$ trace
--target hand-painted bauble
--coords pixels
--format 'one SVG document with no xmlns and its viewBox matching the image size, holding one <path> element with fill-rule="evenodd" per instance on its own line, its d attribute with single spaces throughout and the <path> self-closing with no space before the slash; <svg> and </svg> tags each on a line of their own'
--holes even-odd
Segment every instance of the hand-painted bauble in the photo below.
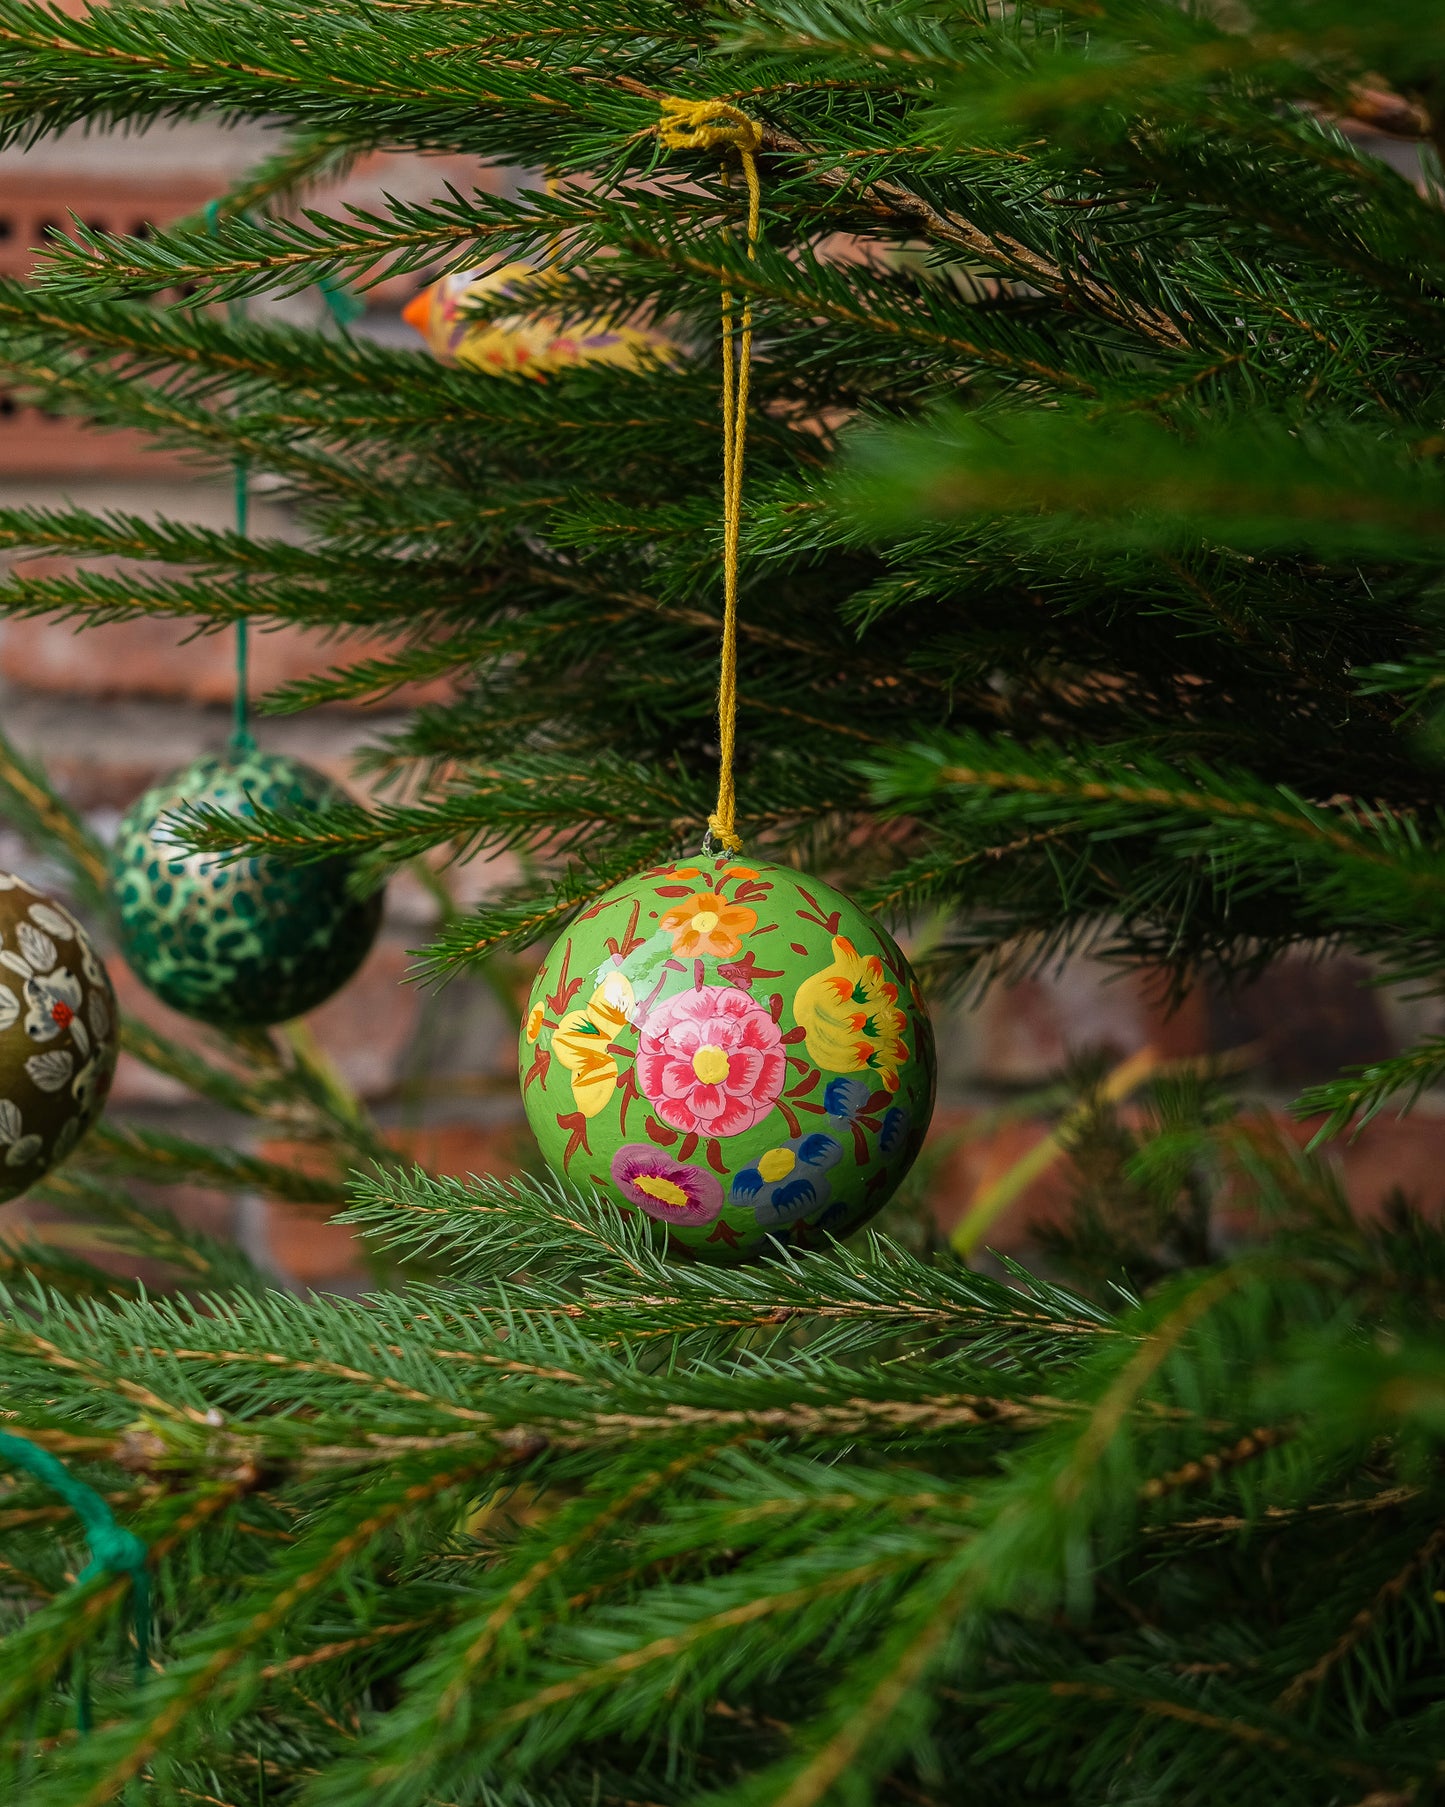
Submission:
<svg viewBox="0 0 1445 1807">
<path fill-rule="evenodd" d="M 897 1188 L 920 1148 L 933 1106 L 935 1067 L 931 1025 L 908 963 L 890 936 L 840 893 L 789 868 L 721 856 L 663 866 L 615 887 L 579 917 L 551 951 L 533 986 L 520 1044 L 523 1097 L 530 1124 L 554 1173 L 609 1193 L 621 1207 L 667 1225 L 670 1247 L 714 1262 L 742 1261 L 784 1243 L 801 1248 L 847 1234 L 876 1213 Z"/>
<path fill-rule="evenodd" d="M 564 368 L 600 364 L 632 369 L 665 357 L 676 348 L 664 335 L 646 326 L 617 322 L 602 316 L 573 319 L 564 307 L 566 278 L 562 273 L 517 260 L 486 269 L 455 272 L 417 294 L 403 310 L 403 318 L 420 333 L 439 358 L 491 375 L 523 373 L 540 377 Z M 538 311 L 537 285 L 558 291 L 557 308 Z"/>
<path fill-rule="evenodd" d="M 0 873 L 0 1201 L 26 1191 L 69 1154 L 100 1112 L 113 1078 L 118 1046 L 115 999 L 107 973 L 80 924 L 66 909 L 13 874 Z"/>
<path fill-rule="evenodd" d="M 345 800 L 345 793 L 317 770 L 287 756 L 249 750 L 203 757 L 143 795 L 124 816 L 111 856 L 109 880 L 122 952 L 135 974 L 170 1007 L 218 1026 L 243 1027 L 278 1023 L 303 1014 L 334 993 L 359 967 L 375 938 L 382 907 L 381 891 L 359 898 L 349 886 L 354 863 L 341 856 L 306 865 L 290 865 L 262 855 L 224 863 L 220 855 L 188 852 L 175 814 L 186 806 L 207 805 L 241 817 L 264 809 L 292 816 Z"/>
</svg>

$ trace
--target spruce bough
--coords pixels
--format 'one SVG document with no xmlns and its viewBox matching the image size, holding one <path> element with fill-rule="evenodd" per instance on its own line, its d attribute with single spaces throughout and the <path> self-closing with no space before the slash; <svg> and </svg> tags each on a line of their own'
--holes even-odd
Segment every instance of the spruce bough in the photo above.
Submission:
<svg viewBox="0 0 1445 1807">
<path fill-rule="evenodd" d="M 370 758 L 393 791 L 318 819 L 194 817 L 194 842 L 318 858 L 345 844 L 379 869 L 432 851 L 528 850 L 525 883 L 445 928 L 428 957 L 441 974 L 539 944 L 618 878 L 691 846 L 711 803 L 720 570 L 719 288 L 750 304 L 757 332 L 741 565 L 739 825 L 756 851 L 839 873 L 872 908 L 950 925 L 930 939 L 939 988 L 1019 973 L 1083 943 L 1189 982 L 1323 941 L 1360 951 L 1388 978 L 1438 986 L 1445 934 L 1439 735 L 1445 21 L 1436 5 L 1267 0 L 1229 10 L 1130 0 L 1073 5 L 548 3 L 114 4 L 79 17 L 0 0 L 0 137 L 218 113 L 274 121 L 279 147 L 216 211 L 142 241 L 77 230 L 30 286 L 0 285 L 0 360 L 29 398 L 281 480 L 308 531 L 301 545 L 74 509 L 0 508 L 0 547 L 78 558 L 70 574 L 5 578 L 6 611 L 298 622 L 367 633 L 370 653 L 270 697 L 280 711 L 452 674 L 456 700 L 420 710 Z M 1082 1192 L 1046 1280 L 1010 1268 L 994 1279 L 881 1239 L 724 1273 L 669 1264 L 606 1203 L 552 1185 L 444 1182 L 384 1165 L 354 1181 L 350 1214 L 414 1281 L 357 1303 L 276 1296 L 237 1259 L 191 1244 L 206 1296 L 127 1296 L 81 1263 L 12 1250 L 0 1327 L 7 1429 L 62 1457 L 151 1549 L 156 1631 L 145 1685 L 131 1686 L 124 1577 L 85 1582 L 52 1501 L 17 1488 L 1 1507 L 7 1634 L 0 1644 L 0 1778 L 25 1807 L 93 1807 L 112 1799 L 418 1807 L 487 1802 L 809 1807 L 826 1802 L 1424 1804 L 1440 1790 L 1444 1236 L 1408 1210 L 1356 1225 L 1330 1174 L 1189 1075 L 1155 1084 L 1140 1128 L 1095 1107 L 1070 1113 Z M 556 257 L 577 313 L 651 313 L 685 349 L 664 367 L 501 382 L 362 341 L 230 319 L 212 303 L 497 256 Z M 457 191 L 332 216 L 305 206 L 306 185 L 385 147 L 444 149 L 552 173 L 514 200 Z M 149 1055 L 239 1108 L 330 1126 L 357 1166 L 385 1152 L 314 1067 L 239 1047 L 234 1071 L 151 1041 Z M 724 101 L 758 121 L 765 232 L 752 260 L 720 157 L 659 146 L 664 100 Z M 284 1169 L 108 1128 L 59 1192 L 130 1223 L 105 1162 L 285 1186 Z M 1445 1074 L 1437 1037 L 1298 1101 L 1330 1135 Z M 7 752 L 5 803 L 86 875 L 96 850 Z M 1381 121 L 1421 147 L 1418 184 L 1363 151 L 1338 122 Z M 1248 1200 L 1268 1235 L 1224 1260 L 1210 1211 Z M 73 1732 L 79 1688 L 94 1695 L 93 1731 Z"/>
</svg>

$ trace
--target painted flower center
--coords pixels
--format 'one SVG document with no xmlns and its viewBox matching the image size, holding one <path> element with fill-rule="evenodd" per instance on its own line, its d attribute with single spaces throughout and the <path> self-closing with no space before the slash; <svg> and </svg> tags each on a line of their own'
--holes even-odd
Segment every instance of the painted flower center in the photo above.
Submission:
<svg viewBox="0 0 1445 1807">
<path fill-rule="evenodd" d="M 786 1177 L 796 1165 L 796 1156 L 793 1150 L 784 1147 L 769 1150 L 761 1157 L 757 1164 L 758 1171 L 765 1182 L 771 1183 Z"/>
<path fill-rule="evenodd" d="M 67 1003 L 58 1000 L 52 1004 L 51 1011 L 52 1020 L 62 1027 L 68 1026 L 73 1019 L 75 1013 Z"/>
<path fill-rule="evenodd" d="M 672 1181 L 658 1175 L 640 1175 L 632 1181 L 636 1189 L 669 1208 L 678 1209 L 686 1207 L 689 1203 L 688 1195 L 681 1186 Z"/>
<path fill-rule="evenodd" d="M 691 919 L 690 927 L 700 934 L 708 934 L 718 927 L 720 919 L 718 913 L 708 910 L 697 912 Z"/>
<path fill-rule="evenodd" d="M 705 1084 L 717 1084 L 728 1076 L 730 1065 L 729 1056 L 722 1048 L 712 1044 L 705 1044 L 697 1049 L 692 1058 L 692 1069 L 698 1080 Z"/>
</svg>

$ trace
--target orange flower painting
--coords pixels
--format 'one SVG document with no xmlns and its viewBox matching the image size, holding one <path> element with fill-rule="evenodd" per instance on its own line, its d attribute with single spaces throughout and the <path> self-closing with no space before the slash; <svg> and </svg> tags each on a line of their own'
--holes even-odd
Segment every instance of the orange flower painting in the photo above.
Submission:
<svg viewBox="0 0 1445 1807">
<path fill-rule="evenodd" d="M 741 950 L 742 938 L 757 925 L 757 914 L 752 908 L 732 903 L 714 892 L 702 892 L 690 896 L 668 910 L 661 918 L 660 928 L 673 936 L 673 952 L 687 958 L 708 957 L 731 959 Z"/>
</svg>

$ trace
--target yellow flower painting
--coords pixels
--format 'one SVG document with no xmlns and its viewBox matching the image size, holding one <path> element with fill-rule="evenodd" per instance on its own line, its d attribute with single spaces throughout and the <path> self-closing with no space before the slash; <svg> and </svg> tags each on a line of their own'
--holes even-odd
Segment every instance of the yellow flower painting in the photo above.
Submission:
<svg viewBox="0 0 1445 1807">
<path fill-rule="evenodd" d="M 607 1105 L 615 1090 L 619 1068 L 611 1047 L 619 1033 L 628 1027 L 634 1003 L 633 988 L 625 975 L 616 971 L 608 974 L 585 1008 L 568 1011 L 562 1018 L 552 1042 L 553 1051 L 570 1074 L 573 1100 L 584 1117 L 593 1119 Z"/>
<path fill-rule="evenodd" d="M 890 1094 L 899 1089 L 899 1070 L 909 1057 L 903 1036 L 907 1018 L 898 1005 L 898 990 L 879 957 L 859 955 L 850 939 L 839 935 L 832 938 L 833 964 L 805 980 L 797 989 L 793 1012 L 805 1031 L 807 1053 L 822 1071 L 841 1073 L 870 1071 Z"/>
</svg>

